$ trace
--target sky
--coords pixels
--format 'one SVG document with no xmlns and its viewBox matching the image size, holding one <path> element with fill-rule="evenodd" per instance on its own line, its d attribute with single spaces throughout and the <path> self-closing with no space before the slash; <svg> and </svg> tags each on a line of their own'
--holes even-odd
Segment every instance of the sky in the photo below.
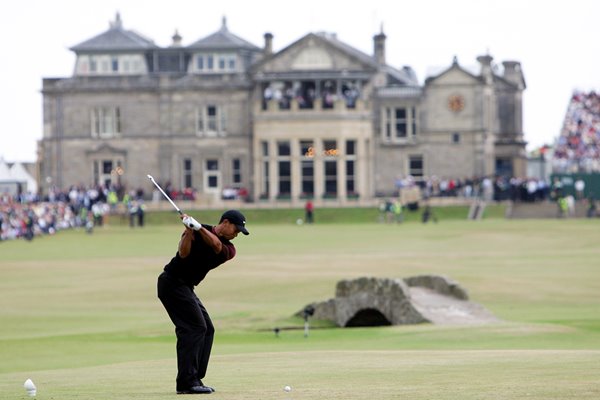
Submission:
<svg viewBox="0 0 600 400">
<path fill-rule="evenodd" d="M 383 30 L 386 36 L 386 60 L 389 65 L 398 68 L 408 65 L 415 71 L 420 84 L 433 72 L 450 66 L 455 55 L 461 66 L 469 69 L 477 66 L 476 56 L 490 54 L 498 65 L 507 60 L 520 61 L 527 87 L 523 94 L 524 134 L 530 151 L 544 144 L 552 144 L 560 132 L 569 100 L 574 90 L 600 91 L 600 22 L 600 1 L 594 0 L 423 0 L 309 0 L 295 1 L 273 0 L 226 0 L 212 1 L 171 0 L 167 1 L 145 0 L 5 0 L 0 4 L 0 157 L 9 162 L 32 162 L 36 160 L 37 141 L 43 136 L 42 79 L 72 76 L 76 56 L 69 48 L 106 31 L 119 11 L 125 29 L 132 30 L 152 39 L 158 46 L 168 46 L 176 29 L 183 38 L 183 46 L 188 45 L 217 31 L 226 16 L 229 31 L 260 47 L 264 45 L 264 32 L 273 33 L 273 51 L 281 50 L 310 32 L 329 32 L 337 34 L 338 39 L 368 54 L 373 54 L 373 36 Z"/>
</svg>

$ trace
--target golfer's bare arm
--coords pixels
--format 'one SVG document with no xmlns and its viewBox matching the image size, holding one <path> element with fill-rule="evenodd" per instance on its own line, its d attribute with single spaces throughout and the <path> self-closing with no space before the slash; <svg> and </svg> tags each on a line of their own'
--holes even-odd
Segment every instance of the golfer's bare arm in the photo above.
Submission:
<svg viewBox="0 0 600 400">
<path fill-rule="evenodd" d="M 189 228 L 185 228 L 185 230 L 181 237 L 178 247 L 178 251 L 180 258 L 186 258 L 190 254 L 191 250 L 192 241 L 194 240 L 193 230 Z"/>
</svg>

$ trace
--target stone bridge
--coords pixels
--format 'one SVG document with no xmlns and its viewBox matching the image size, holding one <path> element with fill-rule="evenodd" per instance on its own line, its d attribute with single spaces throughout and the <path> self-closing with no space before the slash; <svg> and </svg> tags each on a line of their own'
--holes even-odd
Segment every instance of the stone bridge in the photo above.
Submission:
<svg viewBox="0 0 600 400">
<path fill-rule="evenodd" d="M 335 297 L 326 301 L 309 304 L 295 315 L 302 316 L 306 307 L 312 307 L 314 311 L 312 317 L 321 320 L 329 320 L 341 327 L 397 325 L 423 323 L 454 324 L 483 323 L 497 321 L 494 316 L 478 304 L 469 301 L 467 291 L 458 284 L 445 276 L 422 275 L 401 279 L 363 277 L 352 280 L 342 280 L 337 283 Z"/>
</svg>

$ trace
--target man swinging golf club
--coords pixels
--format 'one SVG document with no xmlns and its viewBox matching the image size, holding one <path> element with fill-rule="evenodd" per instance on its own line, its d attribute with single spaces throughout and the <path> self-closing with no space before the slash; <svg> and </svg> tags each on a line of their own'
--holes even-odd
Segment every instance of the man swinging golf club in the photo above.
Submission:
<svg viewBox="0 0 600 400">
<path fill-rule="evenodd" d="M 206 375 L 215 331 L 208 312 L 194 292 L 194 287 L 202 281 L 209 271 L 230 260 L 236 255 L 236 250 L 231 241 L 241 232 L 245 235 L 250 234 L 245 226 L 246 221 L 244 215 L 239 210 L 229 210 L 222 214 L 218 225 L 213 226 L 200 223 L 181 211 L 180 217 L 186 227 L 180 239 L 177 252 L 159 276 L 157 286 L 159 298 L 176 328 L 177 346 L 177 359 L 178 371 L 176 381 L 176 393 L 181 394 L 208 394 L 214 392 L 213 388 L 204 385 L 202 380 Z"/>
</svg>

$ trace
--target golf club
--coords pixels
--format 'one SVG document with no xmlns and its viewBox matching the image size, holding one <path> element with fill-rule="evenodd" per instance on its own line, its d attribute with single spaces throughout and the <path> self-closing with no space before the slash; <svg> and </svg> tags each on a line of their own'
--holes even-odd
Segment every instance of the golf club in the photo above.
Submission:
<svg viewBox="0 0 600 400">
<path fill-rule="evenodd" d="M 181 216 L 183 213 L 180 209 L 171 199 L 158 184 L 155 180 L 151 175 L 147 175 L 147 176 L 152 182 L 155 186 L 171 204 Z M 192 229 L 198 230 L 201 228 L 201 224 L 193 218 L 192 217 L 188 217 L 188 219 L 187 224 L 184 220 L 183 224 Z"/>
<path fill-rule="evenodd" d="M 181 216 L 183 214 L 181 210 L 179 208 L 163 190 L 154 179 L 151 175 L 147 175 L 147 176 L 152 182 L 155 186 L 171 204 L 176 210 Z"/>
</svg>

